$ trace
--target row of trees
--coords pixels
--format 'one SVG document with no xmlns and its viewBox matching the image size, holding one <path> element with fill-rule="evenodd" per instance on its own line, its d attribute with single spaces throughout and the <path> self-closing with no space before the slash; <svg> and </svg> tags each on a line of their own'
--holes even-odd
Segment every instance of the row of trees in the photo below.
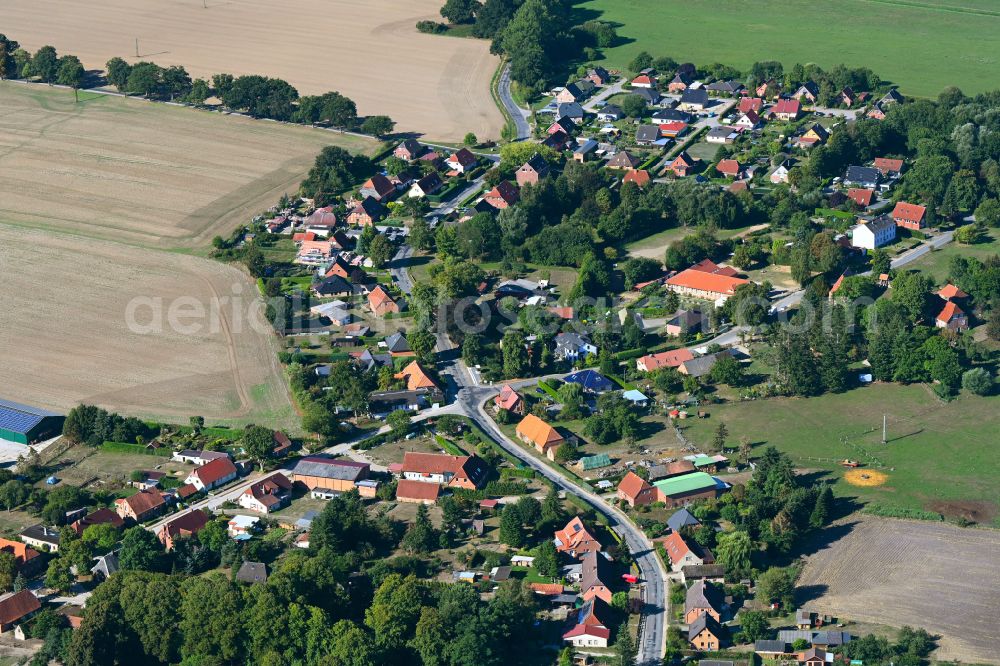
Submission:
<svg viewBox="0 0 1000 666">
<path fill-rule="evenodd" d="M 20 47 L 19 43 L 0 33 L 0 79 L 15 78 L 29 79 L 34 78 L 46 83 L 63 85 L 78 88 L 82 86 L 86 73 L 79 57 L 72 55 L 59 56 L 55 48 L 48 45 L 42 47 L 33 54 Z"/>
</svg>

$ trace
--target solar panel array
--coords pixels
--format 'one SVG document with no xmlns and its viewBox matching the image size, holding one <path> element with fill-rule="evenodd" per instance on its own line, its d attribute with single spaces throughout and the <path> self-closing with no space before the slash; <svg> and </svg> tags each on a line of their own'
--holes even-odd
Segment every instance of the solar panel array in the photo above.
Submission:
<svg viewBox="0 0 1000 666">
<path fill-rule="evenodd" d="M 0 399 L 0 429 L 18 433 L 27 433 L 47 416 L 59 416 L 55 413 Z"/>
</svg>

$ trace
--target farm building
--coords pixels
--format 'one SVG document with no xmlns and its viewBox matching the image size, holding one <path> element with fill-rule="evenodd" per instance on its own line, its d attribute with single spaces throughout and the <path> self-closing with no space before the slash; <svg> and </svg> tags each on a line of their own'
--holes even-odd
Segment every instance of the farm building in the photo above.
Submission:
<svg viewBox="0 0 1000 666">
<path fill-rule="evenodd" d="M 5 400 L 0 400 L 0 440 L 6 440 L 25 445 L 51 438 L 61 434 L 65 418 L 57 413 Z"/>
<path fill-rule="evenodd" d="M 585 471 L 606 467 L 611 465 L 611 461 L 609 455 L 604 453 L 592 456 L 584 457 L 580 460 L 581 467 Z"/>
</svg>

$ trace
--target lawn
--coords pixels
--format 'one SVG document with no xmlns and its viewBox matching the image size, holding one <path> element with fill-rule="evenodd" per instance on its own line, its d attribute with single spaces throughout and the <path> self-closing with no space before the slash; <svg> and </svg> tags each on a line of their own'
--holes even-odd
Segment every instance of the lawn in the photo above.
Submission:
<svg viewBox="0 0 1000 666">
<path fill-rule="evenodd" d="M 949 516 L 974 515 L 999 527 L 1000 490 L 995 481 L 1000 469 L 1000 460 L 995 453 L 995 433 L 1000 426 L 997 398 L 964 394 L 947 404 L 933 395 L 929 387 L 888 384 L 865 387 L 841 394 L 805 399 L 779 399 L 712 406 L 710 419 L 683 421 L 686 437 L 708 450 L 719 421 L 724 422 L 730 433 L 728 444 L 734 448 L 741 437 L 749 437 L 758 455 L 765 446 L 772 445 L 791 456 L 798 467 L 817 471 L 821 478 L 834 480 L 837 496 L 855 497 L 861 502 L 875 502 L 888 506 L 935 511 Z M 861 461 L 865 468 L 877 468 L 889 476 L 881 487 L 855 487 L 844 481 L 845 470 L 837 461 L 847 458 Z M 887 417 L 888 444 L 881 445 L 882 415 Z"/>
<path fill-rule="evenodd" d="M 957 256 L 975 257 L 981 261 L 1000 253 L 1000 233 L 996 230 L 989 230 L 990 238 L 985 242 L 974 245 L 964 245 L 952 242 L 939 250 L 930 252 L 906 267 L 908 269 L 918 269 L 930 275 L 938 285 L 947 281 L 949 270 L 949 263 L 952 257 Z"/>
<path fill-rule="evenodd" d="M 749 5 L 733 0 L 682 2 L 678 0 L 587 0 L 577 7 L 581 20 L 597 18 L 617 24 L 622 44 L 606 50 L 604 66 L 623 69 L 640 50 L 702 65 L 719 62 L 746 69 L 756 60 L 780 60 L 788 67 L 796 63 L 815 63 L 827 69 L 839 63 L 872 68 L 878 75 L 899 85 L 904 94 L 932 97 L 951 84 L 971 94 L 997 87 L 991 75 L 1000 61 L 1000 12 L 991 0 L 765 0 Z M 902 31 L 888 26 L 906 26 Z"/>
</svg>

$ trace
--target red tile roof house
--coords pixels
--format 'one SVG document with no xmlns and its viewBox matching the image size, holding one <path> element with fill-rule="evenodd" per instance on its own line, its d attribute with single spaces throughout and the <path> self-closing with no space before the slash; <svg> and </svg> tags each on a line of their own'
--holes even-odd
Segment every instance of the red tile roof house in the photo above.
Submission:
<svg viewBox="0 0 1000 666">
<path fill-rule="evenodd" d="M 556 531 L 554 541 L 557 551 L 566 553 L 577 558 L 581 558 L 587 553 L 601 551 L 602 547 L 600 543 L 586 528 L 578 516 L 571 519 L 565 528 Z"/>
<path fill-rule="evenodd" d="M 364 226 L 373 225 L 385 218 L 386 210 L 379 201 L 372 197 L 368 196 L 363 198 L 351 211 L 347 218 L 348 223 L 354 226 Z"/>
<path fill-rule="evenodd" d="M 622 479 L 617 489 L 617 498 L 624 501 L 631 507 L 647 505 L 655 502 L 657 498 L 656 488 L 630 470 Z"/>
<path fill-rule="evenodd" d="M 963 299 L 968 298 L 968 294 L 963 291 L 954 285 L 949 283 L 935 294 L 944 300 Z"/>
<path fill-rule="evenodd" d="M 465 148 L 463 148 L 446 158 L 446 163 L 449 169 L 458 173 L 464 173 L 474 168 L 478 161 L 475 155 Z"/>
<path fill-rule="evenodd" d="M 407 139 L 397 146 L 394 152 L 394 156 L 405 161 L 411 161 L 417 158 L 425 149 L 423 145 L 413 139 Z"/>
<path fill-rule="evenodd" d="M 679 532 L 671 532 L 669 535 L 655 539 L 654 542 L 662 544 L 671 564 L 672 571 L 679 571 L 682 567 L 692 565 L 701 565 L 706 563 L 707 559 L 691 548 L 684 539 Z"/>
<path fill-rule="evenodd" d="M 959 332 L 967 330 L 969 326 L 968 317 L 960 307 L 952 301 L 947 301 L 944 307 L 935 317 L 935 325 L 939 328 L 945 328 L 952 331 Z"/>
<path fill-rule="evenodd" d="M 884 158 L 880 157 L 875 159 L 873 163 L 873 167 L 879 170 L 884 176 L 889 177 L 899 176 L 902 172 L 904 165 L 904 161 L 900 159 Z"/>
<path fill-rule="evenodd" d="M 847 195 L 849 199 L 862 208 L 866 208 L 871 205 L 872 199 L 874 192 L 872 189 L 862 188 L 850 188 Z"/>
<path fill-rule="evenodd" d="M 743 97 L 738 104 L 738 112 L 744 114 L 750 111 L 753 111 L 759 114 L 763 108 L 763 101 L 761 98 L 749 97 Z"/>
<path fill-rule="evenodd" d="M 645 372 L 651 372 L 665 367 L 676 368 L 685 362 L 694 358 L 693 353 L 687 348 L 667 351 L 641 357 L 636 360 L 636 367 L 638 371 Z"/>
<path fill-rule="evenodd" d="M 23 589 L 17 592 L 11 592 L 0 596 L 0 632 L 7 632 L 20 623 L 30 618 L 41 609 L 41 604 L 36 596 L 28 589 Z"/>
<path fill-rule="evenodd" d="M 656 78 L 654 75 L 647 73 L 641 73 L 631 81 L 631 86 L 638 88 L 654 88 L 656 84 Z"/>
<path fill-rule="evenodd" d="M 377 285 L 368 295 L 368 301 L 369 307 L 374 315 L 378 317 L 383 317 L 387 314 L 392 313 L 398 313 L 402 310 L 399 305 L 385 289 L 381 285 Z"/>
<path fill-rule="evenodd" d="M 782 120 L 793 121 L 797 119 L 801 111 L 801 105 L 798 100 L 790 99 L 782 99 L 775 104 L 770 111 L 775 117 Z"/>
<path fill-rule="evenodd" d="M 401 502 L 412 503 L 435 504 L 439 495 L 440 485 L 433 483 L 427 483 L 402 479 L 397 482 L 396 495 L 396 499 Z"/>
<path fill-rule="evenodd" d="M 505 384 L 501 389 L 500 393 L 494 398 L 494 411 L 498 413 L 501 409 L 515 414 L 524 415 L 526 408 L 526 404 L 522 396 L 514 389 L 509 385 Z"/>
<path fill-rule="evenodd" d="M 612 592 L 605 581 L 611 580 L 611 574 L 608 570 L 608 561 L 602 553 L 592 551 L 585 554 L 581 559 L 581 574 L 580 585 L 581 595 L 584 601 L 590 601 L 596 598 L 610 604 L 612 597 Z"/>
<path fill-rule="evenodd" d="M 116 510 L 119 516 L 126 521 L 130 519 L 136 522 L 142 522 L 160 513 L 166 505 L 161 493 L 155 490 L 149 491 L 144 490 L 126 498 L 115 499 Z"/>
<path fill-rule="evenodd" d="M 641 189 L 648 185 L 651 179 L 647 170 L 630 170 L 623 178 L 623 183 L 634 183 Z"/>
<path fill-rule="evenodd" d="M 112 510 L 105 508 L 101 508 L 86 516 L 77 520 L 71 524 L 71 528 L 80 536 L 86 528 L 92 525 L 109 523 L 116 528 L 121 528 L 124 524 L 122 518 Z"/>
<path fill-rule="evenodd" d="M 502 181 L 495 187 L 484 195 L 484 201 L 496 209 L 500 210 L 505 209 L 513 205 L 519 201 L 519 192 L 517 187 L 509 181 Z"/>
<path fill-rule="evenodd" d="M 668 169 L 678 177 L 686 177 L 693 169 L 697 162 L 685 151 L 681 151 L 669 165 Z"/>
<path fill-rule="evenodd" d="M 728 633 L 722 625 L 709 615 L 700 615 L 688 628 L 688 640 L 695 649 L 701 651 L 717 651 L 725 644 Z"/>
<path fill-rule="evenodd" d="M 680 121 L 670 121 L 672 122 L 660 123 L 659 126 L 660 133 L 662 137 L 671 138 L 676 138 L 684 134 L 688 127 L 688 123 Z"/>
<path fill-rule="evenodd" d="M 39 572 L 44 565 L 44 560 L 39 552 L 22 542 L 0 538 L 0 552 L 7 552 L 14 556 L 15 567 L 17 571 L 29 577 Z"/>
<path fill-rule="evenodd" d="M 742 173 L 742 168 L 737 160 L 729 159 L 723 159 L 716 165 L 716 171 L 725 176 L 731 178 L 739 178 Z"/>
<path fill-rule="evenodd" d="M 715 301 L 728 298 L 735 293 L 736 288 L 744 284 L 748 284 L 748 280 L 733 277 L 718 273 L 708 273 L 689 268 L 668 279 L 665 283 L 667 288 L 680 294 Z"/>
<path fill-rule="evenodd" d="M 912 230 L 918 230 L 926 226 L 925 213 L 926 215 L 926 208 L 918 205 L 904 202 L 897 202 L 891 214 L 891 215 L 897 226 Z"/>
<path fill-rule="evenodd" d="M 210 522 L 210 517 L 200 510 L 191 510 L 173 518 L 162 526 L 157 532 L 157 536 L 167 551 L 173 550 L 178 538 L 191 538 Z"/>
<path fill-rule="evenodd" d="M 597 611 L 598 606 L 606 608 L 601 601 L 590 601 L 581 606 L 576 612 L 576 616 L 573 626 L 563 636 L 563 641 L 567 642 L 576 647 L 597 647 L 606 648 L 611 634 L 603 619 L 598 616 Z"/>
<path fill-rule="evenodd" d="M 193 485 L 200 491 L 206 491 L 225 484 L 234 479 L 238 476 L 238 470 L 229 458 L 221 458 L 212 461 L 192 471 L 185 481 Z"/>
<path fill-rule="evenodd" d="M 288 504 L 291 498 L 292 490 L 292 483 L 282 472 L 276 472 L 250 485 L 240 496 L 237 502 L 243 508 L 260 513 L 265 514 L 278 510 Z"/>
</svg>

